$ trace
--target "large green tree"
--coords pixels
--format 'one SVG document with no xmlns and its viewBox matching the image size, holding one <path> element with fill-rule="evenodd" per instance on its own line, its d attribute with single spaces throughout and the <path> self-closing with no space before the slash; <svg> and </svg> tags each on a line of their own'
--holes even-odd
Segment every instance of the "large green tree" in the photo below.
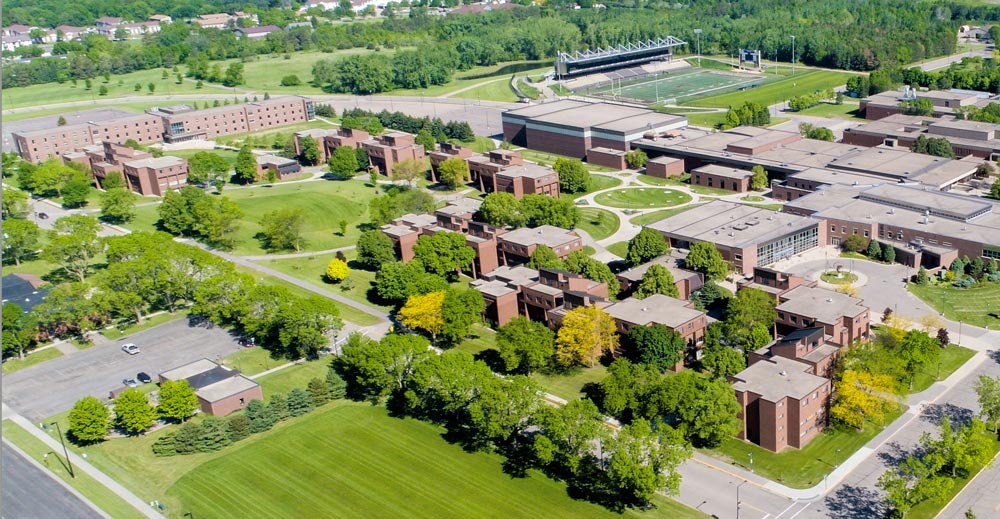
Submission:
<svg viewBox="0 0 1000 519">
<path fill-rule="evenodd" d="M 485 302 L 481 292 L 474 289 L 456 290 L 452 289 L 445 292 L 445 296 L 441 306 L 441 316 L 443 320 L 443 326 L 440 336 L 443 341 L 452 344 L 457 344 L 468 335 L 472 325 L 482 321 L 482 315 L 485 308 Z"/>
<path fill-rule="evenodd" d="M 31 206 L 29 203 L 29 196 L 27 192 L 10 187 L 5 187 L 2 199 L 2 217 L 5 221 L 10 218 L 25 218 L 31 210 Z"/>
<path fill-rule="evenodd" d="M 498 329 L 496 337 L 496 345 L 507 372 L 526 374 L 544 367 L 550 362 L 554 353 L 554 333 L 542 323 L 531 320 L 523 316 L 518 316 Z"/>
<path fill-rule="evenodd" d="M 434 354 L 429 348 L 429 341 L 423 336 L 411 334 L 388 334 L 379 341 L 373 341 L 359 334 L 352 334 L 342 348 L 343 352 L 339 360 L 349 387 L 349 391 L 356 396 L 376 401 L 393 394 L 401 394 L 405 389 L 416 367 L 431 358 Z"/>
<path fill-rule="evenodd" d="M 655 367 L 661 371 L 672 368 L 684 358 L 684 351 L 688 343 L 682 336 L 671 329 L 661 324 L 653 324 L 648 326 L 635 326 L 629 329 L 628 335 L 634 350 L 635 357 L 638 362 Z"/>
<path fill-rule="evenodd" d="M 626 257 L 626 261 L 628 265 L 633 267 L 670 252 L 670 248 L 663 236 L 658 232 L 645 226 L 637 235 L 628 241 L 628 247 Z"/>
<path fill-rule="evenodd" d="M 33 256 L 38 249 L 41 232 L 37 225 L 33 221 L 18 219 L 9 219 L 3 222 L 3 253 L 5 260 L 13 260 L 14 264 L 19 266 L 22 260 Z"/>
<path fill-rule="evenodd" d="M 741 346 L 745 349 L 760 347 L 759 340 L 762 336 L 761 327 L 765 331 L 762 333 L 770 338 L 769 331 L 773 326 L 777 317 L 775 300 L 771 295 L 758 289 L 746 288 L 737 292 L 735 296 L 729 299 L 726 311 L 725 324 L 725 334 L 732 344 Z"/>
<path fill-rule="evenodd" d="M 138 196 L 130 190 L 123 188 L 115 188 L 107 190 L 101 194 L 101 217 L 108 222 L 116 224 L 127 223 L 134 219 L 136 215 L 135 204 Z"/>
<path fill-rule="evenodd" d="M 974 386 L 977 395 L 981 410 L 980 415 L 996 432 L 1000 421 L 1000 377 L 990 377 L 986 375 L 980 375 Z"/>
<path fill-rule="evenodd" d="M 61 191 L 62 201 L 64 206 L 70 208 L 77 208 L 86 205 L 88 197 L 93 189 L 93 182 L 88 174 L 80 171 L 74 171 L 62 186 Z"/>
<path fill-rule="evenodd" d="M 469 177 L 469 172 L 468 163 L 463 159 L 455 157 L 442 161 L 438 166 L 438 170 L 439 180 L 450 189 L 456 189 L 467 181 Z"/>
<path fill-rule="evenodd" d="M 523 219 L 529 226 L 534 227 L 545 225 L 550 225 L 563 228 L 570 228 L 575 226 L 579 219 L 579 210 L 571 198 L 553 198 L 546 195 L 531 194 L 523 196 L 520 202 L 520 208 Z"/>
<path fill-rule="evenodd" d="M 612 487 L 618 491 L 618 495 L 629 505 L 644 507 L 660 490 L 665 490 L 668 494 L 675 495 L 679 493 L 681 477 L 676 469 L 693 454 L 691 447 L 679 432 L 666 425 L 659 426 L 655 432 L 646 420 L 640 419 L 631 424 L 624 426 L 613 438 L 608 447 L 609 460 L 607 466 L 607 473 Z"/>
<path fill-rule="evenodd" d="M 8 302 L 2 304 L 2 357 L 6 358 L 14 356 L 23 359 L 28 351 L 35 346 L 34 336 L 36 331 L 36 323 L 30 314 L 26 314 L 16 303 Z"/>
<path fill-rule="evenodd" d="M 709 242 L 696 242 L 691 245 L 689 253 L 684 261 L 685 267 L 701 272 L 705 274 L 706 278 L 714 280 L 724 280 L 729 269 L 728 265 L 714 245 Z"/>
<path fill-rule="evenodd" d="M 550 268 L 560 269 L 564 268 L 563 262 L 550 247 L 543 245 L 538 245 L 532 253 L 526 266 L 533 269 Z"/>
<path fill-rule="evenodd" d="M 192 156 L 188 162 L 189 169 L 188 174 L 188 182 L 192 184 L 214 184 L 216 180 L 225 180 L 227 173 L 231 170 L 231 165 L 221 156 L 216 153 L 207 151 L 199 151 Z"/>
<path fill-rule="evenodd" d="M 348 178 L 352 176 L 359 170 L 359 166 L 355 149 L 349 146 L 339 146 L 333 152 L 327 160 L 330 172 L 339 177 L 344 178 Z"/>
<path fill-rule="evenodd" d="M 254 182 L 257 177 L 257 164 L 251 148 L 248 144 L 244 144 L 240 149 L 237 155 L 236 162 L 234 168 L 234 181 L 241 184 L 249 184 Z"/>
<path fill-rule="evenodd" d="M 579 159 L 559 158 L 554 163 L 553 168 L 559 175 L 560 192 L 570 194 L 584 192 L 589 190 L 591 185 L 591 180 L 590 173 Z"/>
<path fill-rule="evenodd" d="M 523 221 L 521 214 L 521 207 L 520 203 L 512 194 L 504 192 L 489 193 L 484 199 L 478 213 L 482 220 L 491 225 L 498 227 L 503 227 L 508 226 L 517 227 L 521 225 Z"/>
<path fill-rule="evenodd" d="M 391 239 L 379 230 L 371 230 L 365 232 L 360 236 L 356 245 L 357 257 L 358 262 L 367 268 L 372 270 L 376 270 L 385 264 L 395 261 L 395 251 L 393 243 Z"/>
<path fill-rule="evenodd" d="M 188 384 L 187 380 L 179 380 L 175 381 L 168 381 L 161 383 L 158 399 L 158 410 L 160 415 L 173 420 L 184 421 L 198 409 L 199 404 L 197 396 L 193 388 Z"/>
<path fill-rule="evenodd" d="M 93 396 L 86 396 L 75 403 L 68 416 L 69 429 L 68 433 L 77 441 L 84 444 L 102 441 L 107 436 L 109 423 L 109 413 L 107 407 L 97 398 Z"/>
<path fill-rule="evenodd" d="M 715 377 L 719 379 L 726 379 L 729 375 L 734 375 L 746 368 L 746 360 L 744 354 L 736 349 L 724 346 L 714 346 L 707 349 L 701 360 L 702 366 L 706 369 Z"/>
<path fill-rule="evenodd" d="M 98 236 L 101 225 L 94 217 L 83 215 L 71 215 L 58 219 L 49 233 L 48 242 L 44 248 L 42 254 L 45 259 L 60 266 L 64 271 L 77 277 L 81 282 L 85 281 L 87 269 L 97 254 L 101 252 L 102 242 Z"/>
<path fill-rule="evenodd" d="M 905 333 L 901 339 L 896 354 L 902 361 L 906 372 L 909 376 L 909 386 L 912 390 L 913 381 L 917 373 L 937 362 L 941 349 L 937 339 L 920 330 L 910 330 Z"/>
<path fill-rule="evenodd" d="M 304 136 L 300 141 L 301 152 L 298 158 L 303 165 L 310 166 L 314 166 L 318 164 L 320 160 L 321 154 L 317 140 L 309 136 Z"/>
<path fill-rule="evenodd" d="M 150 404 L 147 396 L 137 389 L 131 388 L 122 392 L 114 401 L 115 424 L 128 434 L 140 434 L 146 431 L 156 420 L 157 415 L 155 407 Z"/>
<path fill-rule="evenodd" d="M 593 281 L 602 282 L 608 285 L 609 293 L 613 294 L 617 293 L 619 285 L 616 277 L 607 264 L 587 256 L 581 249 L 570 253 L 564 263 L 566 270 L 579 274 L 584 277 Z"/>
<path fill-rule="evenodd" d="M 640 300 L 655 294 L 660 294 L 679 299 L 680 295 L 672 274 L 664 265 L 655 264 L 650 266 L 643 276 L 633 295 Z"/>
<path fill-rule="evenodd" d="M 432 235 L 419 237 L 413 248 L 415 259 L 419 260 L 429 272 L 442 276 L 454 276 L 457 270 L 469 267 L 475 258 L 475 251 L 466 244 L 466 239 L 464 234 L 453 232 L 440 232 Z"/>
<path fill-rule="evenodd" d="M 306 213 L 300 208 L 292 207 L 275 210 L 264 214 L 261 220 L 262 232 L 264 245 L 267 250 L 289 250 L 300 251 L 304 241 L 302 235 L 306 222 Z"/>
</svg>

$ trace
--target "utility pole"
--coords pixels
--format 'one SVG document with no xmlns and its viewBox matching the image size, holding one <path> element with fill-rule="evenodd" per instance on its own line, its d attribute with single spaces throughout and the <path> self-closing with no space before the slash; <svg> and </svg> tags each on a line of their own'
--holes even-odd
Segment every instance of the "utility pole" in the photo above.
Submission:
<svg viewBox="0 0 1000 519">
<path fill-rule="evenodd" d="M 53 425 L 55 426 L 64 450 L 64 454 L 66 458 L 68 471 L 73 479 L 75 479 L 75 475 L 69 455 L 67 447 L 58 422 L 53 422 L 49 425 Z"/>
<path fill-rule="evenodd" d="M 795 39 L 796 39 L 795 35 L 791 35 L 792 57 L 791 55 L 792 61 L 792 77 L 794 77 L 795 69 Z"/>
<path fill-rule="evenodd" d="M 697 41 L 698 66 L 700 69 L 701 67 L 701 59 L 700 40 L 700 36 L 703 30 L 699 28 L 694 30 L 695 35 L 696 33 Z"/>
</svg>

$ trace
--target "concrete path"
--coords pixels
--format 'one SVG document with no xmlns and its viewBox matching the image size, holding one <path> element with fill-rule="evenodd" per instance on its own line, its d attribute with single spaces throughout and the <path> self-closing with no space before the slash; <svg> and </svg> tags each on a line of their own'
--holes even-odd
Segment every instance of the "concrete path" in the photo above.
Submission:
<svg viewBox="0 0 1000 519">
<path fill-rule="evenodd" d="M 92 465 L 74 452 L 70 451 L 69 457 L 75 469 L 83 471 L 133 506 L 144 515 L 151 519 L 166 519 L 166 517 L 153 508 L 146 502 Z M 62 445 L 56 439 L 40 430 L 36 425 L 3 404 L 3 418 L 11 420 L 44 443 L 54 451 L 58 453 L 62 453 Z"/>
<path fill-rule="evenodd" d="M 315 256 L 334 253 L 342 251 L 354 250 L 357 246 L 348 246 L 336 248 L 317 251 L 303 252 L 283 254 L 255 255 L 247 256 L 241 256 L 242 258 L 253 261 L 290 259 Z"/>
</svg>

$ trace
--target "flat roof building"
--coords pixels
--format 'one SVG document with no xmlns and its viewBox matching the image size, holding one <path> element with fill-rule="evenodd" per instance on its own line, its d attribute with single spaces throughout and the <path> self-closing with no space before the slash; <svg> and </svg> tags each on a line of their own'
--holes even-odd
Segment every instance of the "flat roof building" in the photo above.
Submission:
<svg viewBox="0 0 1000 519">
<path fill-rule="evenodd" d="M 553 250 L 557 257 L 564 259 L 572 252 L 583 248 L 582 240 L 575 232 L 549 225 L 544 225 L 534 228 L 521 228 L 510 231 L 498 236 L 497 242 L 501 265 L 514 265 L 527 263 L 531 255 L 538 246 L 546 246 Z"/>
<path fill-rule="evenodd" d="M 801 329 L 819 327 L 823 329 L 830 343 L 839 346 L 846 346 L 857 340 L 865 340 L 869 337 L 870 319 L 870 310 L 863 304 L 863 300 L 823 288 L 800 285 L 778 296 L 776 327 L 780 333 Z"/>
<path fill-rule="evenodd" d="M 688 345 L 685 358 L 689 363 L 701 358 L 700 346 L 703 342 L 705 331 L 710 319 L 704 312 L 695 308 L 693 303 L 660 294 L 654 294 L 642 299 L 630 297 L 604 307 L 603 310 L 615 320 L 618 332 L 627 335 L 632 327 L 660 324 L 683 336 Z M 675 368 L 681 368 L 685 360 L 680 360 Z"/>
<path fill-rule="evenodd" d="M 423 146 L 415 143 L 415 136 L 404 132 L 390 132 L 362 141 L 361 145 L 368 154 L 370 166 L 377 169 L 380 174 L 393 178 L 393 168 L 402 161 L 409 160 L 423 161 L 425 157 L 425 150 Z"/>
<path fill-rule="evenodd" d="M 158 382 L 185 380 L 191 388 L 195 390 L 202 412 L 218 416 L 224 416 L 244 407 L 252 400 L 263 400 L 261 386 L 238 371 L 218 364 L 208 359 L 201 359 L 185 365 L 160 373 Z"/>
<path fill-rule="evenodd" d="M 160 157 L 153 157 L 130 161 L 123 163 L 123 173 L 126 183 L 132 191 L 145 195 L 163 196 L 170 190 L 179 189 L 187 184 L 188 164 L 186 159 L 168 155 Z"/>
<path fill-rule="evenodd" d="M 903 101 L 930 100 L 933 106 L 933 115 L 937 117 L 954 115 L 957 109 L 969 107 L 977 107 L 981 108 L 992 102 L 991 94 L 984 92 L 979 92 L 953 89 L 949 91 L 937 90 L 921 91 L 905 85 L 902 91 L 894 90 L 879 93 L 860 100 L 860 109 L 865 115 L 865 119 L 876 120 L 905 112 Z"/>
<path fill-rule="evenodd" d="M 146 112 L 162 119 L 162 140 L 169 143 L 200 139 L 209 139 L 222 135 L 251 132 L 315 119 L 315 107 L 310 99 L 300 96 L 284 96 L 256 102 L 194 110 L 187 106 L 158 108 L 151 109 Z"/>
<path fill-rule="evenodd" d="M 845 129 L 843 135 L 843 143 L 867 146 L 882 146 L 912 149 L 920 136 L 927 138 L 944 138 L 951 144 L 953 153 L 958 157 L 971 156 L 992 161 L 1000 157 L 1000 125 L 996 124 L 957 119 L 949 117 L 938 118 L 897 114 L 893 115 L 855 127 Z"/>
<path fill-rule="evenodd" d="M 512 194 L 517 200 L 528 194 L 539 194 L 558 198 L 560 194 L 559 179 L 558 173 L 553 169 L 532 163 L 508 166 L 496 172 L 484 170 L 478 175 L 481 189 L 484 193 L 503 192 Z"/>
<path fill-rule="evenodd" d="M 158 142 L 163 138 L 163 124 L 159 118 L 148 114 L 119 116 L 109 114 L 109 118 L 101 120 L 84 122 L 76 124 L 37 129 L 12 134 L 16 149 L 23 159 L 30 162 L 40 162 L 50 158 L 58 157 L 86 146 L 108 141 L 116 143 L 123 143 L 130 139 L 142 144 Z"/>
<path fill-rule="evenodd" d="M 741 193 L 750 191 L 752 172 L 744 169 L 734 168 L 714 164 L 710 164 L 695 169 L 691 171 L 691 184 L 733 191 Z"/>
<path fill-rule="evenodd" d="M 680 257 L 672 255 L 678 251 L 671 251 L 671 254 L 664 255 L 617 274 L 620 285 L 620 293 L 627 295 L 631 295 L 639 284 L 645 274 L 652 265 L 659 265 L 665 267 L 673 277 L 681 299 L 690 299 L 692 293 L 700 289 L 704 284 L 704 278 L 701 273 L 685 269 L 680 266 Z"/>
</svg>

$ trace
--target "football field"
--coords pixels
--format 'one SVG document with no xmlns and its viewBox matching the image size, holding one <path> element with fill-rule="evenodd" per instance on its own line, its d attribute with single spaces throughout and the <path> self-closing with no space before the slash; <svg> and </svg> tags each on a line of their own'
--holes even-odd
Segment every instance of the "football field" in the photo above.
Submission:
<svg viewBox="0 0 1000 519">
<path fill-rule="evenodd" d="M 615 81 L 592 90 L 590 94 L 599 97 L 638 100 L 651 104 L 657 102 L 681 102 L 686 98 L 697 95 L 705 95 L 717 92 L 753 88 L 772 78 L 757 74 L 704 69 L 692 69 L 683 71 L 656 74 L 636 79 Z"/>
</svg>

